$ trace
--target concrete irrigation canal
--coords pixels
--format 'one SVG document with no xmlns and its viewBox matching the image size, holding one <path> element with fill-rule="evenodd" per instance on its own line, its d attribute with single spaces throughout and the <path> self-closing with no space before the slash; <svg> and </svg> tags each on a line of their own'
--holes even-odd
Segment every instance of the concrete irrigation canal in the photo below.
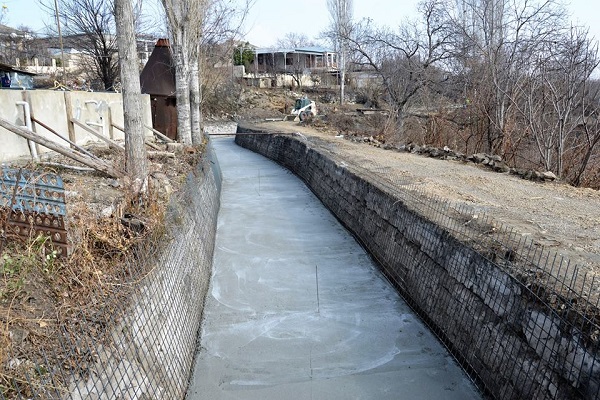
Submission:
<svg viewBox="0 0 600 400">
<path fill-rule="evenodd" d="M 451 357 L 381 275 L 369 256 L 302 182 L 290 172 L 264 157 L 235 145 L 231 138 L 213 140 L 223 176 L 222 200 L 218 223 L 213 275 L 205 306 L 201 345 L 187 399 L 478 399 L 480 395 Z"/>
</svg>

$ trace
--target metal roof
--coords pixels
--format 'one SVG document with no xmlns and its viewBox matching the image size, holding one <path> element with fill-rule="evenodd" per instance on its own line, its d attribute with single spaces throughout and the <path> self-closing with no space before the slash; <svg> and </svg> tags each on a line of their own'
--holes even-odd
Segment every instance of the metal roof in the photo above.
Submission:
<svg viewBox="0 0 600 400">
<path fill-rule="evenodd" d="M 333 50 L 318 46 L 310 46 L 312 47 L 290 48 L 261 48 L 255 49 L 255 53 L 258 54 L 284 53 L 291 53 L 310 54 L 314 54 L 335 53 Z"/>
<path fill-rule="evenodd" d="M 26 75 L 33 76 L 37 75 L 36 73 L 32 73 L 24 70 L 19 69 L 7 64 L 1 63 L 0 64 L 0 71 L 7 72 L 14 72 Z"/>
<path fill-rule="evenodd" d="M 159 39 L 156 44 L 154 49 L 149 58 L 140 75 L 141 91 L 146 94 L 164 96 L 175 96 L 175 69 L 171 54 L 170 45 L 168 39 Z"/>
</svg>

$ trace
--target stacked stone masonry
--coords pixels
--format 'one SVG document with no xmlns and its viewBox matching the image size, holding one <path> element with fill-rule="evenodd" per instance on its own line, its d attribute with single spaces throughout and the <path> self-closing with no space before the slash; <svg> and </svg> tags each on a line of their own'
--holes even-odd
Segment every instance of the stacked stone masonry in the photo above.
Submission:
<svg viewBox="0 0 600 400">
<path fill-rule="evenodd" d="M 553 310 L 542 307 L 527 287 L 468 245 L 458 240 L 440 226 L 415 212 L 382 183 L 369 177 L 368 172 L 346 164 L 303 138 L 280 135 L 250 134 L 236 136 L 236 143 L 274 160 L 297 174 L 365 247 L 379 264 L 383 272 L 487 393 L 497 399 L 557 399 L 598 398 L 600 381 L 600 355 L 582 339 L 582 334 L 563 322 Z"/>
</svg>

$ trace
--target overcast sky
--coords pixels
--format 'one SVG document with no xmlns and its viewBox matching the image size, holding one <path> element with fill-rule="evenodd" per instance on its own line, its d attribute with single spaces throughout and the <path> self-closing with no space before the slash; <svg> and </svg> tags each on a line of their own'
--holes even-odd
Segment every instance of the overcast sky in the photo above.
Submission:
<svg viewBox="0 0 600 400">
<path fill-rule="evenodd" d="M 301 33 L 310 38 L 314 38 L 329 26 L 329 15 L 326 5 L 326 0 L 255 0 L 255 4 L 247 18 L 244 28 L 245 40 L 262 47 L 267 47 L 272 45 L 287 33 Z M 418 0 L 354 0 L 354 19 L 371 18 L 377 25 L 386 25 L 392 27 L 398 26 L 401 21 L 414 15 Z M 52 22 L 50 18 L 40 9 L 39 0 L 0 0 L 0 5 L 8 6 L 8 17 L 7 24 L 14 27 L 22 24 L 33 28 L 43 34 L 44 22 Z M 564 0 L 573 16 L 573 22 L 591 27 L 591 34 L 600 39 L 600 0 Z M 235 2 L 240 0 L 226 0 Z M 148 2 L 157 0 L 144 0 Z"/>
</svg>

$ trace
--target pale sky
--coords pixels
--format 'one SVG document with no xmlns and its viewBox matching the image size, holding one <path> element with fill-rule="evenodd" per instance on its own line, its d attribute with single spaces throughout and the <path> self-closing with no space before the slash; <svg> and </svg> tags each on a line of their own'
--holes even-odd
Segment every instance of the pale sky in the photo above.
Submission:
<svg viewBox="0 0 600 400">
<path fill-rule="evenodd" d="M 326 4 L 326 0 L 256 0 L 248 16 L 244 28 L 245 40 L 261 47 L 266 47 L 274 45 L 278 38 L 282 37 L 287 33 L 302 33 L 311 39 L 317 36 L 329 26 L 329 15 Z M 378 25 L 386 25 L 390 27 L 398 26 L 403 19 L 411 17 L 415 12 L 418 0 L 354 0 L 354 16 L 356 20 L 369 17 Z M 44 21 L 52 23 L 51 18 L 44 14 L 39 5 L 39 0 L 0 0 L 0 6 L 5 5 L 9 9 L 5 24 L 15 27 L 22 24 L 31 27 L 43 34 Z M 600 0 L 564 0 L 572 14 L 574 23 L 590 27 L 590 33 L 600 40 Z"/>
</svg>

